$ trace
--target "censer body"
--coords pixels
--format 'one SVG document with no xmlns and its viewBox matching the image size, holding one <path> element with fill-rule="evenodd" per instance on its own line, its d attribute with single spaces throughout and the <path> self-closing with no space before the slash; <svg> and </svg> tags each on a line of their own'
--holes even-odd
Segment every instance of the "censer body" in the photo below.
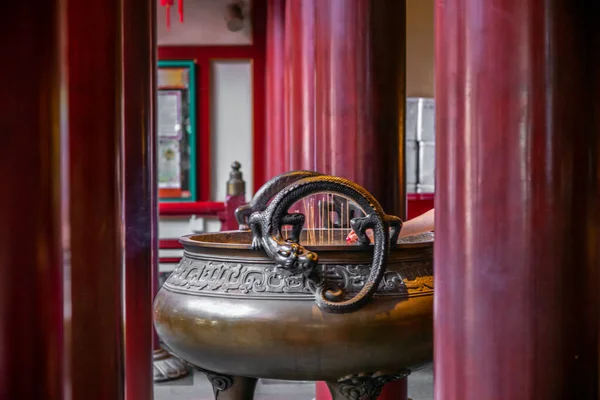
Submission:
<svg viewBox="0 0 600 400">
<path fill-rule="evenodd" d="M 191 235 L 180 238 L 185 250 L 182 261 L 160 290 L 155 300 L 155 323 L 158 334 L 172 352 L 183 360 L 212 376 L 230 377 L 232 383 L 237 378 L 263 378 L 293 380 L 323 380 L 334 386 L 334 398 L 374 399 L 384 383 L 403 377 L 433 360 L 433 233 L 402 239 L 395 245 L 401 224 L 397 218 L 385 215 L 372 197 L 360 187 L 343 179 L 306 172 L 295 172 L 277 178 L 265 185 L 249 205 L 238 212 L 242 230 L 237 231 Z M 346 245 L 343 241 L 322 245 L 308 245 L 310 233 L 301 229 L 305 221 L 304 216 L 288 214 L 289 207 L 302 196 L 325 190 L 351 197 L 365 212 L 364 216 L 352 219 L 352 227 L 362 239 L 361 245 Z M 341 389 L 361 386 L 366 396 L 355 397 Z M 364 234 L 367 229 L 375 231 L 375 244 L 369 244 Z M 281 225 L 292 225 L 291 238 L 284 239 Z M 228 392 L 222 387 L 215 387 L 215 394 Z M 252 398 L 247 394 L 233 398 Z"/>
</svg>

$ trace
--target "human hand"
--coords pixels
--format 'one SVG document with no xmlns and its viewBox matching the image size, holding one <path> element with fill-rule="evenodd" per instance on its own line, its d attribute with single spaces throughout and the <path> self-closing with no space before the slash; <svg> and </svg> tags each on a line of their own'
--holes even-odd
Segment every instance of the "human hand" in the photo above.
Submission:
<svg viewBox="0 0 600 400">
<path fill-rule="evenodd" d="M 352 244 L 357 242 L 358 241 L 358 237 L 354 230 L 351 230 L 346 239 L 347 244 Z M 365 233 L 372 243 L 373 243 L 374 239 L 374 234 L 372 229 L 367 229 Z"/>
<path fill-rule="evenodd" d="M 434 208 L 417 217 L 405 222 L 402 226 L 399 236 L 401 238 L 409 236 L 417 235 L 422 233 L 434 231 L 434 224 L 435 220 L 434 215 Z M 346 239 L 347 243 L 351 244 L 355 243 L 359 240 L 356 234 L 352 229 Z M 373 232 L 370 228 L 366 233 L 372 243 L 374 241 L 373 236 Z"/>
</svg>

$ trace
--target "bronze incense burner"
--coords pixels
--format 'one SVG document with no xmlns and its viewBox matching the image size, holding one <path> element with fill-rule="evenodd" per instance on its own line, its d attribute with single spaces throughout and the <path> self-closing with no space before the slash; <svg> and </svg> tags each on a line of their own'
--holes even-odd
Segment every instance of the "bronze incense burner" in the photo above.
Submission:
<svg viewBox="0 0 600 400">
<path fill-rule="evenodd" d="M 376 399 L 383 384 L 405 376 L 433 359 L 433 233 L 397 240 L 402 224 L 398 218 L 386 215 L 377 201 L 363 188 L 345 179 L 304 171 L 282 174 L 264 185 L 249 204 L 238 209 L 236 215 L 241 229 L 237 231 L 191 235 L 180 238 L 185 250 L 182 261 L 157 294 L 154 316 L 157 333 L 172 352 L 186 362 L 207 374 L 219 399 L 252 399 L 257 378 L 291 380 L 323 380 L 327 382 L 334 399 Z M 307 213 L 290 213 L 290 207 L 308 196 L 325 191 L 354 201 L 350 224 L 359 237 L 359 245 L 347 245 L 344 240 L 332 240 L 324 244 L 311 244 L 311 232 L 305 228 Z M 365 235 L 368 228 L 374 231 L 374 243 Z M 336 229 L 349 231 L 340 218 Z M 336 210 L 336 200 L 327 205 L 327 211 Z"/>
</svg>

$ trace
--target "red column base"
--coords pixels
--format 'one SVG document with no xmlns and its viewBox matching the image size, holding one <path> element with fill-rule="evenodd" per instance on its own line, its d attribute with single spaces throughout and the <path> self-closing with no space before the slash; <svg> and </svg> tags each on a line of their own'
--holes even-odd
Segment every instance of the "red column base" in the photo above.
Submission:
<svg viewBox="0 0 600 400">
<path fill-rule="evenodd" d="M 382 391 L 377 400 L 408 400 L 407 382 L 407 378 L 404 378 L 387 384 L 383 387 Z M 320 382 L 316 382 L 316 400 L 332 400 L 332 398 L 328 388 L 325 382 L 318 381 Z"/>
</svg>

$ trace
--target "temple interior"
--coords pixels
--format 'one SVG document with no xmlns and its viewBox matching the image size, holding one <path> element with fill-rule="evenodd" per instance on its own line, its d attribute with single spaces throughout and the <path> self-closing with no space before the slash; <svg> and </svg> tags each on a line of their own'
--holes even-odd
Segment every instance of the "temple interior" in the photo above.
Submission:
<svg viewBox="0 0 600 400">
<path fill-rule="evenodd" d="M 600 32 L 593 23 L 600 14 L 598 1 L 478 0 L 114 0 L 103 1 L 45 0 L 36 2 L 8 2 L 0 18 L 4 34 L 0 123 L 7 143 L 1 147 L 0 167 L 6 182 L 0 202 L 0 400 L 600 400 Z"/>
</svg>

